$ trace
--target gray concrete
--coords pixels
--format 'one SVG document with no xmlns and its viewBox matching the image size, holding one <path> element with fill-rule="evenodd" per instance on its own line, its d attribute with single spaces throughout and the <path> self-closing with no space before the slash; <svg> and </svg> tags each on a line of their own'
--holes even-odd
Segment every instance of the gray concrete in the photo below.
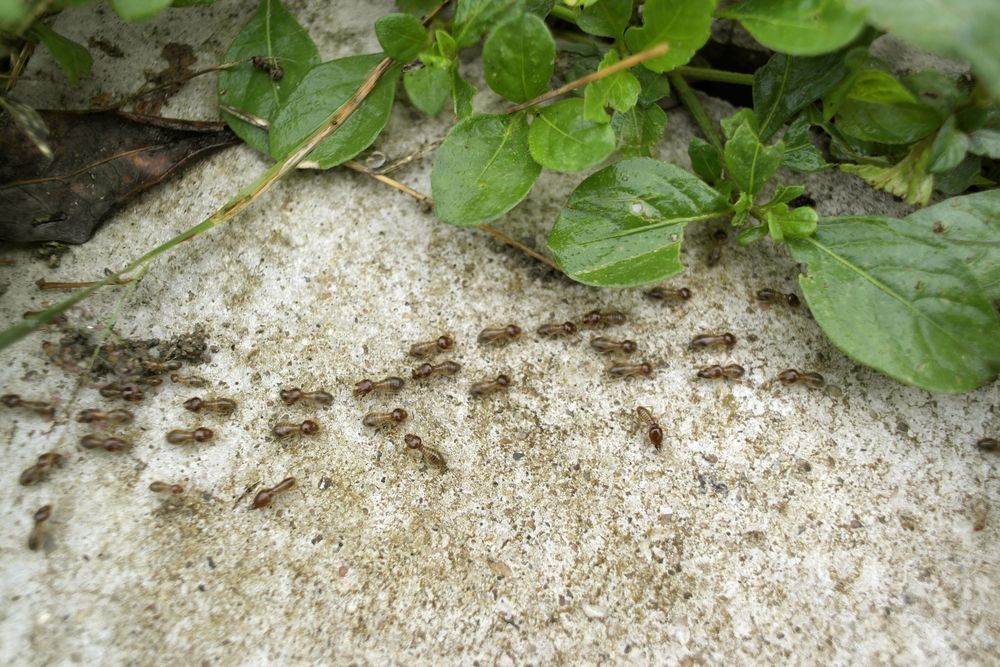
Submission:
<svg viewBox="0 0 1000 667">
<path fill-rule="evenodd" d="M 163 443 L 165 430 L 196 422 L 179 404 L 194 392 L 170 385 L 136 408 L 135 451 L 123 457 L 85 451 L 75 444 L 85 428 L 66 418 L 80 408 L 108 404 L 46 361 L 37 334 L 3 353 L 3 390 L 62 400 L 58 424 L 4 411 L 6 484 L 0 485 L 0 660 L 25 664 L 236 664 L 245 663 L 474 664 L 998 664 L 998 460 L 972 446 L 981 435 L 1000 430 L 998 385 L 960 396 L 934 395 L 898 384 L 844 358 L 801 311 L 757 309 L 749 297 L 761 285 L 795 290 L 796 266 L 783 251 L 767 244 L 726 250 L 720 268 L 704 267 L 712 228 L 692 228 L 684 251 L 692 302 L 672 310 L 645 300 L 637 290 L 601 291 L 569 283 L 477 232 L 446 227 L 399 194 L 352 172 L 294 174 L 238 219 L 170 253 L 137 287 L 105 291 L 71 312 L 73 323 L 101 327 L 120 309 L 114 332 L 125 337 L 171 336 L 204 322 L 216 353 L 199 372 L 214 381 L 213 393 L 241 401 L 234 418 L 204 418 L 219 434 L 214 444 L 177 449 Z M 34 288 L 35 279 L 90 279 L 200 220 L 267 165 L 253 151 L 241 147 L 220 154 L 134 202 L 53 272 L 22 250 L 4 250 L 0 279 L 11 286 L 0 302 L 3 323 L 59 297 Z M 40 105 L 80 105 L 97 92 L 134 90 L 168 40 L 193 44 L 204 67 L 217 59 L 253 3 L 223 2 L 214 7 L 174 12 L 150 24 L 124 26 L 88 9 L 66 12 L 57 27 L 84 41 L 93 30 L 127 51 L 124 61 L 96 55 L 95 78 L 68 92 L 44 55 L 34 60 L 20 95 Z M 473 341 L 483 325 L 513 321 L 529 327 L 603 306 L 626 310 L 631 321 L 617 332 L 639 340 L 644 358 L 663 364 L 651 381 L 609 382 L 585 340 L 541 342 L 531 335 L 503 350 L 481 350 Z M 456 336 L 461 376 L 407 389 L 397 400 L 351 399 L 350 386 L 361 377 L 407 372 L 406 344 L 445 331 Z M 369 26 L 389 3 L 292 3 L 327 58 L 376 48 Z M 849 176 L 827 174 L 806 178 L 823 214 L 900 213 L 903 208 Z M 499 226 L 538 245 L 578 177 L 544 175 L 526 202 Z M 399 404 L 414 415 L 408 427 L 449 456 L 449 472 L 426 470 L 402 450 L 401 434 L 373 436 L 359 424 L 365 410 Z M 336 403 L 315 413 L 324 430 L 315 440 L 282 444 L 268 436 L 273 421 L 313 414 L 277 401 L 279 387 L 298 384 L 332 390 Z M 441 137 L 451 120 L 422 121 L 400 104 L 379 147 L 399 157 Z M 819 370 L 843 390 L 843 397 L 763 384 L 785 367 Z M 194 82 L 163 112 L 180 117 L 212 118 L 212 83 Z M 41 451 L 61 450 L 68 464 L 40 486 L 21 488 L 15 478 Z M 301 485 L 264 511 L 249 511 L 246 488 L 294 474 Z M 695 333 L 726 329 L 741 338 L 731 355 L 687 354 L 684 343 Z M 668 434 L 664 452 L 655 455 L 627 415 L 637 405 L 651 406 Z M 510 394 L 474 403 L 465 396 L 469 382 L 502 369 L 516 379 Z M 52 502 L 51 550 L 36 554 L 24 548 L 32 511 Z M 714 384 L 691 379 L 700 364 L 731 360 L 749 368 L 742 384 Z M 691 122 L 675 110 L 660 156 L 683 163 Z M 146 489 L 152 480 L 180 482 L 188 488 L 179 507 L 170 508 Z M 429 192 L 429 164 L 425 160 L 399 177 Z M 975 514 L 988 508 L 984 530 L 974 531 Z"/>
</svg>

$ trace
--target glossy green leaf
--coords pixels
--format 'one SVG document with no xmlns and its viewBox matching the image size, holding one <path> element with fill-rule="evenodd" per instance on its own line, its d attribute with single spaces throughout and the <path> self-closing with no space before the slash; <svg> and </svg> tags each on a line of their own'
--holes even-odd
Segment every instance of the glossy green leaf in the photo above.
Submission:
<svg viewBox="0 0 1000 667">
<path fill-rule="evenodd" d="M 783 160 L 783 165 L 796 171 L 805 172 L 820 171 L 829 167 L 822 154 L 816 146 L 812 143 L 809 123 L 804 116 L 799 116 L 788 128 L 783 138 L 785 149 Z"/>
<path fill-rule="evenodd" d="M 441 111 L 449 96 L 452 77 L 451 70 L 427 66 L 403 74 L 403 85 L 409 99 L 415 108 L 429 116 L 435 116 Z"/>
<path fill-rule="evenodd" d="M 689 142 L 688 153 L 692 166 L 693 171 L 703 180 L 711 184 L 717 183 L 722 177 L 722 157 L 717 149 L 700 137 L 692 136 Z"/>
<path fill-rule="evenodd" d="M 762 141 L 767 141 L 796 113 L 835 87 L 847 75 L 848 70 L 843 63 L 843 54 L 837 53 L 816 57 L 796 57 L 778 53 L 771 57 L 767 63 L 755 72 L 753 84 L 753 108 L 759 122 L 759 135 Z"/>
<path fill-rule="evenodd" d="M 217 91 L 219 102 L 270 122 L 288 95 L 301 81 L 309 70 L 320 61 L 318 50 L 308 34 L 278 0 L 260 0 L 257 11 L 234 39 L 222 60 L 241 63 L 218 72 Z M 250 146 L 264 153 L 268 153 L 268 132 L 224 112 L 222 116 L 233 131 Z M 277 82 L 265 71 L 253 66 L 251 59 L 257 56 L 272 58 L 284 73 Z"/>
<path fill-rule="evenodd" d="M 443 30 L 435 30 L 435 36 L 436 48 L 441 56 L 449 59 L 453 59 L 457 56 L 458 48 L 457 43 L 449 33 Z"/>
<path fill-rule="evenodd" d="M 532 122 L 529 132 L 529 144 L 531 155 L 542 167 L 561 172 L 575 172 L 591 167 L 605 160 L 615 149 L 615 134 L 609 124 L 600 124 L 587 120 L 583 116 L 584 101 L 577 98 L 570 98 L 555 103 L 542 109 Z"/>
<path fill-rule="evenodd" d="M 969 148 L 970 143 L 969 136 L 957 129 L 954 115 L 950 116 L 939 130 L 932 144 L 929 165 L 929 170 L 933 173 L 941 173 L 952 169 L 962 162 Z"/>
<path fill-rule="evenodd" d="M 768 205 L 780 203 L 789 203 L 805 193 L 805 187 L 801 185 L 796 185 L 788 186 L 779 184 L 775 188 L 774 193 Z"/>
<path fill-rule="evenodd" d="M 800 277 L 800 284 L 811 312 L 832 342 L 849 356 L 900 381 L 934 391 L 957 392 L 973 390 L 1000 372 L 1000 320 L 969 268 L 929 232 L 907 219 L 873 218 L 830 218 L 822 221 L 814 237 L 788 240 L 793 259 L 808 265 L 808 275 Z"/>
<path fill-rule="evenodd" d="M 474 86 L 464 79 L 461 75 L 457 67 L 452 69 L 451 82 L 451 92 L 453 100 L 453 107 L 455 115 L 460 119 L 464 119 L 470 116 L 473 111 L 472 101 L 476 92 Z"/>
<path fill-rule="evenodd" d="M 894 165 L 886 167 L 870 164 L 841 164 L 841 170 L 861 177 L 874 188 L 884 190 L 901 198 L 909 204 L 925 205 L 929 200 L 932 193 L 934 180 L 928 169 L 930 157 L 930 145 L 925 141 L 913 146 L 904 158 Z"/>
<path fill-rule="evenodd" d="M 464 48 L 476 43 L 492 28 L 505 20 L 518 10 L 520 0 L 457 0 L 452 34 L 459 47 Z"/>
<path fill-rule="evenodd" d="M 32 37 L 36 37 L 46 47 L 72 84 L 78 84 L 79 78 L 90 73 L 93 61 L 89 51 L 84 46 L 57 33 L 41 21 L 36 21 L 32 27 L 30 33 Z"/>
<path fill-rule="evenodd" d="M 407 62 L 414 59 L 427 45 L 429 41 L 428 33 L 418 18 L 404 13 L 395 13 L 382 16 L 375 23 L 375 30 L 376 36 L 385 54 L 394 59 L 403 62 Z"/>
<path fill-rule="evenodd" d="M 632 0 L 599 0 L 593 4 L 585 8 L 578 17 L 577 24 L 582 31 L 593 35 L 612 38 L 619 38 L 629 23 L 632 13 Z"/>
<path fill-rule="evenodd" d="M 789 210 L 788 204 L 778 203 L 768 210 L 766 218 L 767 225 L 771 235 L 776 241 L 792 238 L 805 238 L 812 235 L 817 229 L 818 214 L 812 207 L 800 207 Z"/>
<path fill-rule="evenodd" d="M 649 157 L 653 155 L 655 146 L 662 137 L 667 124 L 667 115 L 659 106 L 655 105 L 636 106 L 624 113 L 616 112 L 611 121 L 611 126 L 618 139 L 617 145 L 622 157 Z"/>
<path fill-rule="evenodd" d="M 722 128 L 724 136 L 727 140 L 731 139 L 735 133 L 741 126 L 746 125 L 750 127 L 756 135 L 758 131 L 757 119 L 753 112 L 747 108 L 742 108 L 731 116 L 720 119 L 720 127 Z"/>
<path fill-rule="evenodd" d="M 716 0 L 647 0 L 643 8 L 643 26 L 629 28 L 625 34 L 626 46 L 634 53 L 664 42 L 670 46 L 667 54 L 644 62 L 645 67 L 655 72 L 667 72 L 687 63 L 709 38 L 712 15 Z"/>
<path fill-rule="evenodd" d="M 319 126 L 328 116 L 344 104 L 367 78 L 382 59 L 381 54 L 342 58 L 324 63 L 313 68 L 289 96 L 272 123 L 270 134 L 270 153 L 276 158 L 284 157 Z M 321 168 L 330 168 L 352 158 L 371 145 L 388 121 L 394 97 L 399 67 L 394 65 L 380 80 L 358 108 L 337 131 L 324 141 L 309 155 L 309 159 L 318 162 Z"/>
<path fill-rule="evenodd" d="M 973 131 L 969 137 L 969 149 L 973 154 L 991 158 L 996 160 L 1000 160 L 1000 129 L 987 127 Z"/>
<path fill-rule="evenodd" d="M 869 57 L 869 49 L 867 45 L 850 49 L 843 55 L 842 63 L 848 73 L 830 90 L 821 96 L 822 106 L 822 117 L 823 121 L 829 121 L 835 116 L 847 94 L 853 86 Z"/>
<path fill-rule="evenodd" d="M 462 226 L 479 224 L 501 216 L 512 208 L 528 194 L 542 168 L 530 156 L 528 138 L 529 130 L 524 113 L 512 115 L 474 115 L 462 121 L 453 127 L 436 153 L 431 174 L 432 193 L 438 218 L 450 224 Z"/>
<path fill-rule="evenodd" d="M 171 5 L 171 0 L 109 0 L 115 12 L 125 21 L 140 21 L 149 19 L 155 16 Z"/>
<path fill-rule="evenodd" d="M 620 161 L 602 169 L 584 180 L 573 193 L 557 219 L 548 241 L 548 247 L 564 271 L 573 279 L 586 284 L 602 286 L 627 287 L 663 280 L 684 270 L 679 255 L 684 229 L 687 224 L 727 215 L 731 211 L 728 203 L 714 190 L 691 174 L 671 164 L 647 158 L 634 158 Z"/>
<path fill-rule="evenodd" d="M 670 94 L 670 86 L 668 78 L 665 74 L 657 73 L 643 67 L 635 67 L 630 72 L 639 80 L 641 87 L 638 103 L 642 105 L 651 105 Z"/>
<path fill-rule="evenodd" d="M 763 45 L 786 54 L 805 56 L 827 53 L 846 45 L 858 35 L 864 25 L 864 12 L 848 8 L 844 0 L 742 0 L 735 5 L 718 13 L 719 16 L 738 20 Z"/>
<path fill-rule="evenodd" d="M 609 106 L 619 112 L 626 112 L 636 105 L 641 89 L 638 79 L 629 71 L 621 71 L 590 83 L 586 86 L 584 96 L 584 115 L 588 120 L 598 123 L 608 123 L 611 118 L 604 109 Z M 618 54 L 614 51 L 608 51 L 600 63 L 598 71 L 612 66 L 619 62 Z"/>
<path fill-rule="evenodd" d="M 544 21 L 536 15 L 525 12 L 499 25 L 490 35 L 485 42 L 482 55 L 485 79 L 490 88 L 512 102 L 525 102 L 545 92 L 553 72 L 555 57 L 555 43 Z"/>
<path fill-rule="evenodd" d="M 840 107 L 836 119 L 838 128 L 846 134 L 858 139 L 888 144 L 910 144 L 930 134 L 940 126 L 943 120 L 936 112 L 921 104 L 912 93 L 888 73 L 872 69 L 862 71 Z"/>
<path fill-rule="evenodd" d="M 769 146 L 763 146 L 749 124 L 743 124 L 735 132 L 730 140 L 726 142 L 724 153 L 725 164 L 729 175 L 741 191 L 753 195 L 759 192 L 781 165 L 784 155 L 784 146 L 782 142 Z"/>
</svg>

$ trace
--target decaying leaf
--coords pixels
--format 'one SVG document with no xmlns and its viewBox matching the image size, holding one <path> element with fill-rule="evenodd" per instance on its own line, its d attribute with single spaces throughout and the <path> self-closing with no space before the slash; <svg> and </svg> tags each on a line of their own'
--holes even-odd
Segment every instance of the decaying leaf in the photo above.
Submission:
<svg viewBox="0 0 1000 667">
<path fill-rule="evenodd" d="M 110 209 L 145 189 L 164 180 L 174 172 L 217 149 L 237 143 L 238 139 L 223 124 L 165 119 L 118 112 L 74 112 L 41 111 L 40 115 L 50 131 L 49 142 L 54 154 L 51 160 L 42 155 L 28 137 L 4 114 L 0 119 L 0 240 L 15 242 L 59 241 L 67 243 L 84 243 Z"/>
</svg>

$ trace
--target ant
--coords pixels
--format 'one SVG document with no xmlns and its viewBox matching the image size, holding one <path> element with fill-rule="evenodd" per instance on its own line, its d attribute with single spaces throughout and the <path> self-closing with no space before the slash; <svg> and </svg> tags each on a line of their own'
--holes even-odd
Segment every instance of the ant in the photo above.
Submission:
<svg viewBox="0 0 1000 667">
<path fill-rule="evenodd" d="M 199 412 L 203 410 L 220 415 L 231 415 L 236 409 L 237 405 L 235 401 L 226 398 L 210 399 L 203 399 L 199 397 L 193 397 L 184 402 L 183 407 L 188 410 L 194 412 Z"/>
<path fill-rule="evenodd" d="M 147 373 L 158 374 L 170 371 L 175 371 L 180 369 L 182 365 L 180 361 L 174 360 L 163 362 L 150 359 L 144 359 L 142 363 L 143 368 Z"/>
<path fill-rule="evenodd" d="M 758 302 L 768 305 L 783 301 L 791 307 L 798 307 L 801 303 L 797 295 L 790 293 L 785 294 L 770 288 L 764 288 L 757 291 L 755 296 Z"/>
<path fill-rule="evenodd" d="M 428 379 L 434 376 L 441 375 L 453 375 L 457 373 L 461 367 L 458 363 L 449 360 L 437 365 L 433 365 L 429 363 L 425 363 L 414 369 L 411 375 L 413 379 Z"/>
<path fill-rule="evenodd" d="M 183 376 L 174 372 L 170 377 L 172 383 L 179 384 L 195 388 L 202 388 L 208 385 L 208 381 L 199 376 L 195 375 Z"/>
<path fill-rule="evenodd" d="M 639 422 L 648 427 L 647 436 L 649 441 L 658 452 L 662 448 L 663 432 L 648 408 L 640 406 L 636 408 L 636 415 Z"/>
<path fill-rule="evenodd" d="M 154 481 L 149 486 L 149 490 L 158 493 L 167 492 L 174 495 L 181 495 L 184 491 L 183 485 L 175 484 L 170 484 L 159 481 Z"/>
<path fill-rule="evenodd" d="M 983 451 L 996 451 L 998 448 L 998 443 L 997 439 L 989 437 L 985 437 L 976 442 L 976 447 Z"/>
<path fill-rule="evenodd" d="M 625 378 L 635 376 L 643 376 L 650 377 L 653 373 L 653 368 L 651 364 L 647 362 L 642 362 L 637 364 L 613 364 L 606 369 L 608 374 L 616 378 Z"/>
<path fill-rule="evenodd" d="M 360 398 L 372 392 L 381 393 L 395 393 L 400 391 L 404 385 L 404 379 L 395 376 L 391 376 L 379 381 L 374 381 L 365 379 L 356 383 L 353 390 L 353 396 Z"/>
<path fill-rule="evenodd" d="M 442 452 L 436 449 L 423 444 L 422 439 L 418 436 L 414 434 L 405 434 L 404 439 L 405 445 L 408 449 L 418 451 L 425 463 L 437 468 L 445 469 L 447 465 L 446 459 Z"/>
<path fill-rule="evenodd" d="M 305 420 L 300 424 L 295 424 L 287 422 L 279 422 L 272 428 L 272 432 L 277 438 L 284 439 L 297 435 L 310 436 L 317 434 L 320 430 L 320 426 L 315 421 L 309 420 Z"/>
<path fill-rule="evenodd" d="M 128 384 L 123 387 L 113 383 L 102 386 L 99 391 L 102 397 L 111 398 L 120 398 L 125 401 L 132 402 L 142 401 L 145 395 L 142 389 L 134 384 Z"/>
<path fill-rule="evenodd" d="M 143 385 L 153 387 L 159 386 L 163 384 L 162 378 L 155 376 L 131 376 L 126 379 L 128 383 L 136 385 Z"/>
<path fill-rule="evenodd" d="M 7 394 L 0 397 L 0 403 L 10 408 L 21 407 L 40 416 L 48 418 L 54 417 L 55 411 L 55 405 L 51 402 L 22 399 L 18 394 Z"/>
<path fill-rule="evenodd" d="M 81 410 L 77 415 L 75 420 L 79 423 L 84 423 L 107 422 L 122 424 L 129 424 L 133 422 L 134 418 L 133 413 L 126 409 L 122 408 L 107 411 L 96 409 L 87 409 Z"/>
<path fill-rule="evenodd" d="M 271 56 L 251 56 L 251 62 L 254 68 L 267 73 L 271 80 L 275 82 L 280 81 L 284 75 L 284 70 L 278 63 L 278 58 Z"/>
<path fill-rule="evenodd" d="M 686 287 L 677 288 L 677 289 L 662 287 L 655 287 L 645 292 L 646 296 L 652 299 L 664 301 L 688 301 L 691 297 L 691 291 Z"/>
<path fill-rule="evenodd" d="M 42 543 L 44 537 L 43 526 L 45 522 L 49 520 L 52 512 L 52 505 L 44 505 L 35 512 L 33 516 L 34 525 L 29 535 L 27 543 L 28 548 L 33 551 L 37 550 Z"/>
<path fill-rule="evenodd" d="M 287 477 L 273 487 L 263 489 L 256 494 L 252 503 L 252 509 L 261 509 L 270 506 L 276 495 L 291 489 L 296 485 L 296 479 L 293 477 Z"/>
<path fill-rule="evenodd" d="M 514 324 L 509 324 L 504 327 L 492 328 L 485 328 L 479 334 L 477 339 L 480 344 L 487 345 L 504 345 L 518 338 L 522 331 L 520 327 Z"/>
<path fill-rule="evenodd" d="M 631 354 L 637 350 L 637 344 L 633 340 L 626 339 L 619 342 L 605 337 L 596 337 L 591 339 L 590 346 L 601 354 L 610 354 L 614 353 Z"/>
<path fill-rule="evenodd" d="M 84 449 L 102 449 L 108 452 L 115 453 L 121 453 L 127 451 L 132 448 L 132 443 L 120 438 L 112 437 L 107 438 L 92 434 L 81 437 L 80 444 Z"/>
<path fill-rule="evenodd" d="M 778 381 L 785 385 L 802 384 L 808 387 L 815 388 L 823 387 L 826 383 L 824 378 L 821 374 L 814 372 L 803 372 L 793 369 L 788 369 L 781 372 L 777 377 Z"/>
<path fill-rule="evenodd" d="M 714 365 L 702 369 L 697 372 L 697 377 L 707 379 L 739 379 L 745 374 L 745 370 L 742 366 L 734 364 L 724 366 Z"/>
<path fill-rule="evenodd" d="M 713 235 L 713 245 L 708 255 L 707 262 L 708 266 L 713 267 L 720 263 L 722 254 L 722 249 L 727 239 L 727 235 L 726 231 L 722 229 L 717 229 Z"/>
<path fill-rule="evenodd" d="M 325 406 L 332 404 L 333 400 L 333 395 L 325 391 L 318 391 L 304 392 L 300 388 L 297 387 L 289 389 L 282 389 L 280 392 L 280 399 L 287 405 L 291 405 L 301 401 L 302 402 Z"/>
<path fill-rule="evenodd" d="M 581 316 L 581 325 L 590 328 L 595 328 L 601 326 L 612 326 L 624 324 L 627 318 L 625 314 L 619 311 L 612 311 L 602 312 L 598 310 L 593 310 Z"/>
<path fill-rule="evenodd" d="M 475 397 L 481 397 L 498 391 L 507 389 L 511 384 L 510 378 L 505 374 L 499 374 L 495 380 L 486 380 L 475 383 L 470 387 L 470 394 Z"/>
<path fill-rule="evenodd" d="M 551 323 L 540 326 L 536 332 L 543 337 L 548 337 L 571 336 L 577 334 L 577 327 L 575 323 L 569 321 L 562 323 Z"/>
<path fill-rule="evenodd" d="M 372 412 L 365 415 L 362 422 L 365 426 L 377 429 L 394 426 L 405 421 L 408 417 L 407 411 L 401 408 L 397 408 L 389 412 Z"/>
<path fill-rule="evenodd" d="M 63 458 L 59 453 L 53 452 L 46 452 L 39 456 L 36 463 L 23 471 L 19 478 L 19 484 L 26 486 L 33 485 L 45 479 L 53 468 L 61 466 Z"/>
<path fill-rule="evenodd" d="M 732 348 L 736 343 L 736 337 L 732 334 L 727 332 L 720 335 L 708 334 L 699 335 L 694 337 L 689 344 L 688 349 L 693 350 L 704 349 L 710 347 L 721 347 Z"/>
<path fill-rule="evenodd" d="M 195 442 L 202 443 L 207 442 L 213 439 L 214 433 L 211 429 L 204 427 L 199 427 L 191 430 L 177 429 L 169 431 L 166 435 L 166 439 L 168 443 L 178 445 L 190 444 Z"/>
<path fill-rule="evenodd" d="M 435 340 L 415 343 L 410 348 L 409 355 L 420 358 L 432 356 L 441 351 L 446 351 L 451 350 L 454 346 L 454 340 L 450 337 L 446 335 L 442 335 Z"/>
</svg>

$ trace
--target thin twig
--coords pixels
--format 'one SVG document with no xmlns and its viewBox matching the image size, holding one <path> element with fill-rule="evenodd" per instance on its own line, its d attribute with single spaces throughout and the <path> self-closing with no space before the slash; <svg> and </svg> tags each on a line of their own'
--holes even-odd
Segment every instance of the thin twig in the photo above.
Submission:
<svg viewBox="0 0 1000 667">
<path fill-rule="evenodd" d="M 545 264 L 559 273 L 563 273 L 562 269 L 551 259 L 533 250 L 527 246 L 513 238 L 488 225 L 482 224 L 477 226 L 478 229 L 511 246 L 520 250 Z"/>
<path fill-rule="evenodd" d="M 135 279 L 128 278 L 108 283 L 102 281 L 62 282 L 52 282 L 41 279 L 36 282 L 37 287 L 42 290 L 73 289 L 80 289 L 94 286 L 99 284 L 118 285 L 126 285 Z"/>
<path fill-rule="evenodd" d="M 508 108 L 506 113 L 511 114 L 532 107 L 559 96 L 592 82 L 630 68 L 645 61 L 667 54 L 668 48 L 667 43 L 661 43 L 626 58 L 611 66 L 589 74 L 543 94 L 529 101 L 514 105 Z"/>
<path fill-rule="evenodd" d="M 728 71 L 709 68 L 686 66 L 679 66 L 675 71 L 679 74 L 687 79 L 737 84 L 740 85 L 753 85 L 754 78 L 753 74 Z"/>
</svg>

